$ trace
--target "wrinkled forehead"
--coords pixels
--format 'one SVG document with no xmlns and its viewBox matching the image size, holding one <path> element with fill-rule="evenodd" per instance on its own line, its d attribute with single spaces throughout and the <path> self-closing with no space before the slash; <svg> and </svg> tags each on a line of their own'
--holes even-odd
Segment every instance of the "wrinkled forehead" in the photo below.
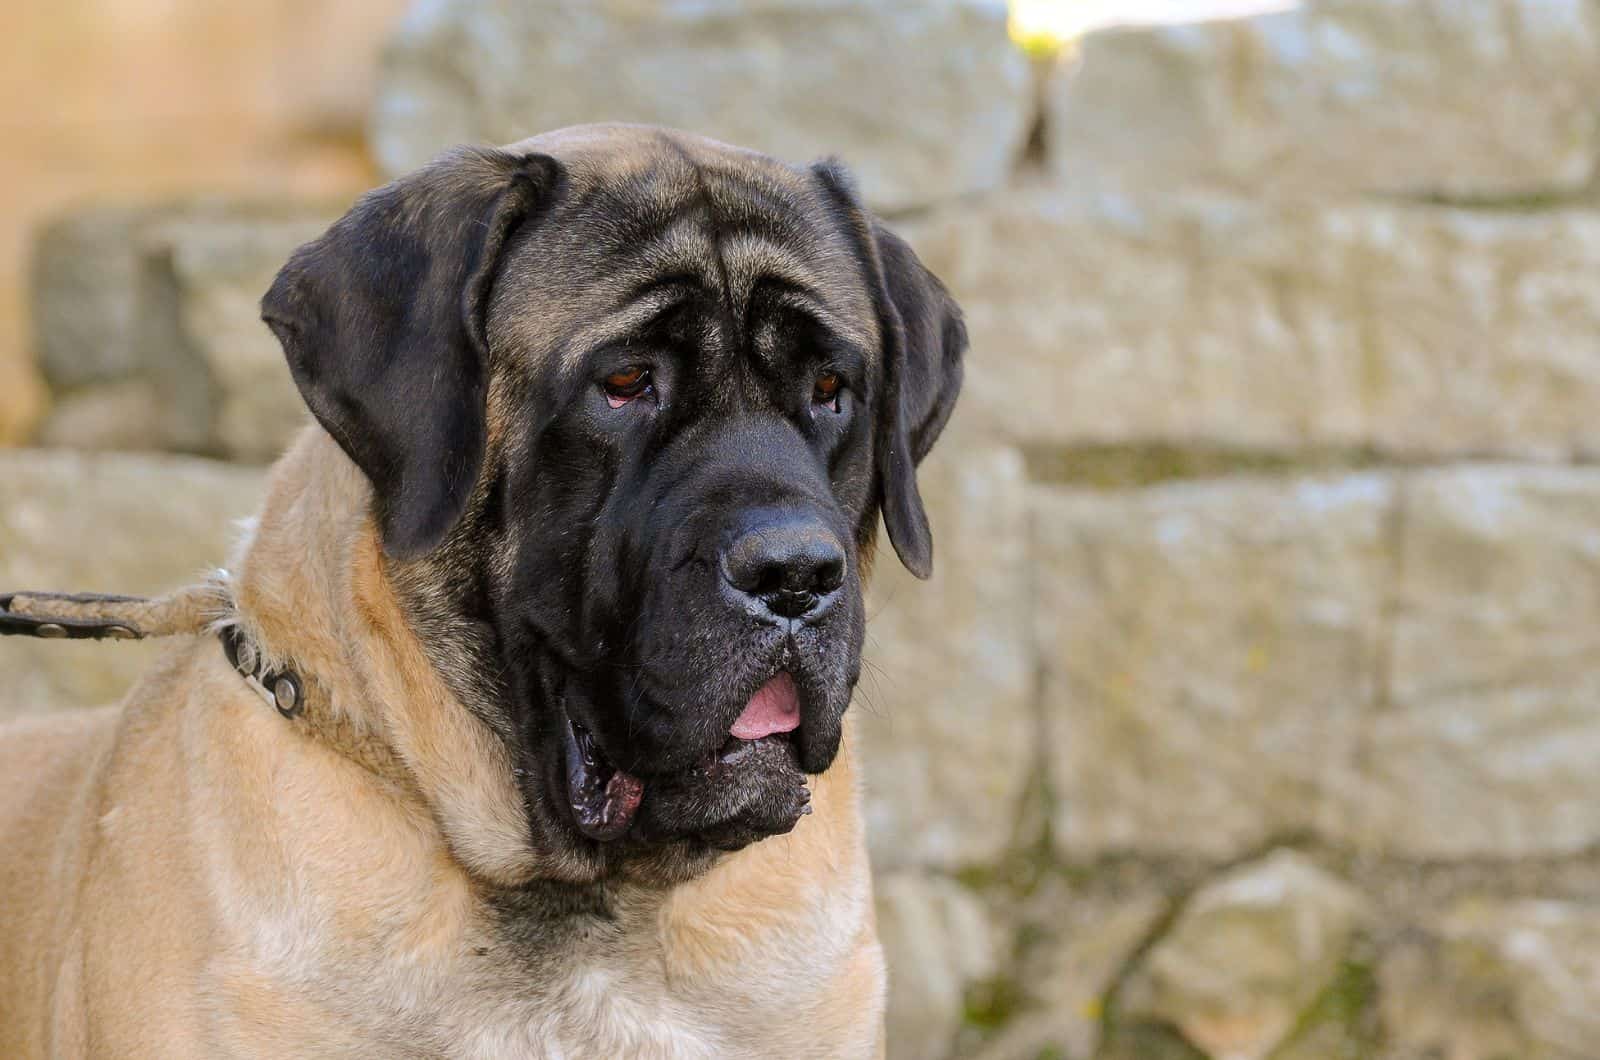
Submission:
<svg viewBox="0 0 1600 1060">
<path fill-rule="evenodd" d="M 762 155 L 695 137 L 624 127 L 588 127 L 516 144 L 514 150 L 543 150 L 560 160 L 567 176 L 558 196 L 506 263 L 491 309 L 491 327 L 535 345 L 553 324 L 574 341 L 563 344 L 573 350 L 623 340 L 690 287 L 720 298 L 731 322 L 748 322 L 752 306 L 781 304 L 810 314 L 828 329 L 866 352 L 878 349 L 878 328 L 863 263 L 845 211 L 810 173 Z"/>
</svg>

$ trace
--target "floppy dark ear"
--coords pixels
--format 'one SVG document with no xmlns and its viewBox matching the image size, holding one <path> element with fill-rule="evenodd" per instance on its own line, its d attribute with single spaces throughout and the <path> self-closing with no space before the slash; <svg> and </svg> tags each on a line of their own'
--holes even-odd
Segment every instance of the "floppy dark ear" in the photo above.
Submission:
<svg viewBox="0 0 1600 1060">
<path fill-rule="evenodd" d="M 925 268 L 910 247 L 862 208 L 848 175 L 836 162 L 825 162 L 813 168 L 849 218 L 867 271 L 882 336 L 883 384 L 875 444 L 879 504 L 891 542 L 905 567 L 921 579 L 932 573 L 932 543 L 930 527 L 916 481 L 915 469 L 931 448 L 953 410 L 960 388 L 967 337 L 961 311 L 942 283 Z"/>
<path fill-rule="evenodd" d="M 558 163 L 544 155 L 519 156 L 498 150 L 457 149 L 416 172 L 367 194 L 323 236 L 295 251 L 262 301 L 263 317 L 282 343 L 295 383 L 316 418 L 371 481 L 385 552 L 396 558 L 414 557 L 435 548 L 460 517 L 481 467 L 486 439 L 487 354 L 484 314 L 501 249 L 516 226 L 528 217 L 559 177 Z"/>
</svg>

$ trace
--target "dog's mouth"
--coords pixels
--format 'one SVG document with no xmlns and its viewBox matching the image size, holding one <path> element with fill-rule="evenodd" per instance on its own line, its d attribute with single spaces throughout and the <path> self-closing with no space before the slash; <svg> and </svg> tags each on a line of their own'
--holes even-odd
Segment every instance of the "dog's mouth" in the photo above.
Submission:
<svg viewBox="0 0 1600 1060">
<path fill-rule="evenodd" d="M 652 844 L 693 837 L 719 849 L 734 850 L 765 836 L 786 833 L 811 809 L 809 792 L 794 742 L 802 717 L 794 679 L 785 671 L 768 680 L 751 696 L 723 743 L 686 770 L 645 779 L 618 768 L 606 755 L 590 731 L 569 717 L 564 727 L 566 793 L 577 830 L 590 839 L 608 843 L 626 838 Z"/>
</svg>

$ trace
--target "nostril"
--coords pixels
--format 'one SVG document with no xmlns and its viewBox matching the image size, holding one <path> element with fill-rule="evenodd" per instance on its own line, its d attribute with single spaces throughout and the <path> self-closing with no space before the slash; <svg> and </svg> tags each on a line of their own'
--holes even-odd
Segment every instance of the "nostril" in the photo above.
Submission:
<svg viewBox="0 0 1600 1060">
<path fill-rule="evenodd" d="M 790 590 L 795 587 L 791 585 L 791 571 L 781 562 L 771 562 L 761 565 L 752 585 L 747 591 L 755 595 L 764 596 Z"/>
<path fill-rule="evenodd" d="M 844 557 L 841 550 L 837 556 L 829 558 L 817 567 L 813 581 L 812 589 L 816 592 L 826 594 L 834 592 L 842 585 L 845 568 Z"/>
<path fill-rule="evenodd" d="M 811 592 L 786 590 L 767 595 L 762 598 L 768 610 L 781 617 L 789 619 L 801 618 L 817 606 L 818 598 L 816 594 Z"/>
</svg>

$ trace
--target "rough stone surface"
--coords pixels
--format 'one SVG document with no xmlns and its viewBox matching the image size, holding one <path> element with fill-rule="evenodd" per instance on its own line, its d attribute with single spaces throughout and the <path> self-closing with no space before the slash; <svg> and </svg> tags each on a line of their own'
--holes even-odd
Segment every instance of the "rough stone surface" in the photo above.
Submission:
<svg viewBox="0 0 1600 1060">
<path fill-rule="evenodd" d="M 1333 796 L 1352 786 L 1360 728 L 1373 694 L 1384 586 L 1389 575 L 1385 530 L 1395 487 L 1386 475 L 1358 474 L 1329 478 L 1182 483 L 1123 494 L 1036 487 L 1032 513 L 1039 649 L 1043 666 L 1057 850 L 1074 861 L 1115 853 L 1237 855 L 1279 832 L 1317 826 L 1334 811 Z"/>
<path fill-rule="evenodd" d="M 1600 320 L 1600 302 L 1583 278 L 1600 265 L 1600 211 L 1578 209 L 1528 213 L 1419 208 L 1412 209 L 1330 211 L 1301 250 L 1329 246 L 1344 296 L 1333 304 L 1357 307 L 1356 323 L 1368 337 L 1366 377 L 1370 445 L 1399 455 L 1428 457 L 1495 454 L 1542 459 L 1600 456 Z"/>
<path fill-rule="evenodd" d="M 391 174 L 411 170 L 447 146 L 464 142 L 506 143 L 554 128 L 591 121 L 640 121 L 687 129 L 800 162 L 837 154 L 853 167 L 870 202 L 888 210 L 919 205 L 1002 184 L 1020 151 L 1029 126 L 1033 92 L 1028 63 L 1007 38 L 1005 5 L 991 0 L 787 0 L 639 3 L 634 0 L 450 0 L 413 6 L 386 55 L 372 127 L 376 155 Z"/>
<path fill-rule="evenodd" d="M 181 219 L 169 227 L 171 273 L 179 333 L 189 341 L 191 355 L 201 362 L 211 383 L 212 448 L 234 458 L 263 463 L 276 457 L 309 417 L 291 378 L 279 343 L 260 318 L 259 303 L 282 264 L 299 245 L 320 235 L 335 217 L 327 208 L 290 208 Z"/>
<path fill-rule="evenodd" d="M 1029 445 L 1121 444 L 1159 441 L 1273 448 L 1308 441 L 1358 442 L 1366 426 L 1359 383 L 1350 363 L 1360 334 L 1337 297 L 1307 297 L 1304 319 L 1287 320 L 1281 295 L 1302 262 L 1290 257 L 1305 248 L 1289 238 L 1281 261 L 1250 262 L 1238 250 L 1242 239 L 1260 240 L 1274 230 L 1257 208 L 1226 200 L 1137 200 L 1113 196 L 1067 197 L 1056 191 L 1033 189 L 947 209 L 899 227 L 929 267 L 949 284 L 965 311 L 972 343 L 962 413 L 988 432 Z"/>
<path fill-rule="evenodd" d="M 1584 1060 L 1595 1055 L 1595 1043 L 1600 1040 L 1600 1013 L 1593 1000 L 1600 995 L 1600 907 L 1567 902 L 1470 900 L 1457 903 L 1434 923 L 1391 952 L 1380 967 L 1380 998 L 1387 1060 L 1501 1060 Z"/>
<path fill-rule="evenodd" d="M 1499 954 L 1492 940 L 1467 934 L 1425 933 L 1419 930 L 1387 952 L 1379 966 L 1379 1009 L 1386 1047 L 1383 1060 L 1544 1060 L 1517 1016 L 1520 973 Z"/>
<path fill-rule="evenodd" d="M 293 248 L 321 233 L 336 213 L 322 204 L 244 204 L 199 200 L 147 207 L 95 207 L 67 217 L 45 230 L 35 258 L 35 315 L 46 374 L 62 398 L 40 431 L 43 440 L 86 448 L 152 448 L 215 454 L 261 463 L 275 456 L 306 418 L 275 339 L 259 318 L 259 299 Z"/>
<path fill-rule="evenodd" d="M 1345 818 L 1355 829 L 1350 841 L 1393 853 L 1424 857 L 1514 857 L 1579 851 L 1600 842 L 1600 714 L 1600 483 L 1600 470 L 1472 466 L 1408 475 L 1401 503 L 1397 590 L 1388 649 L 1388 682 L 1367 738 L 1365 781 L 1354 790 L 1368 811 Z"/>
<path fill-rule="evenodd" d="M 168 404 L 152 380 L 132 378 L 88 386 L 58 399 L 34 440 L 41 446 L 85 450 L 154 450 L 168 447 L 172 439 Z"/>
<path fill-rule="evenodd" d="M 139 275 L 141 266 L 140 231 L 150 220 L 146 212 L 124 208 L 99 207 L 68 213 L 43 226 L 36 237 L 32 265 L 33 311 L 38 362 L 52 388 L 64 391 L 93 384 L 117 382 L 133 377 L 141 368 L 136 332 Z"/>
<path fill-rule="evenodd" d="M 874 861 L 881 869 L 917 865 L 957 868 L 993 860 L 1012 839 L 1011 822 L 1037 757 L 1032 668 L 1029 649 L 1026 507 L 1022 461 L 1013 450 L 964 442 L 953 429 L 924 463 L 918 478 L 929 513 L 935 541 L 935 574 L 926 584 L 905 572 L 885 539 L 875 563 L 868 603 L 868 647 L 854 707 L 866 765 L 867 821 Z"/>
<path fill-rule="evenodd" d="M 1363 901 L 1353 889 L 1295 852 L 1281 850 L 1208 883 L 1186 905 L 1169 932 L 1155 945 L 1124 987 L 1121 1017 L 1161 1022 L 1179 1030 L 1190 1043 L 1218 1060 L 1261 1060 L 1284 1040 L 1319 992 L 1332 982 L 1366 914 Z"/>
<path fill-rule="evenodd" d="M 0 452 L 0 590 L 28 589 L 150 594 L 184 585 L 223 563 L 237 530 L 236 521 L 254 513 L 262 487 L 262 473 L 189 458 L 15 450 Z M 22 638 L 0 638 L 0 719 L 43 710 L 108 702 L 118 699 L 160 649 L 159 642 L 54 642 Z"/>
<path fill-rule="evenodd" d="M 1580 189 L 1588 182 L 1600 144 L 1593 103 L 1600 78 L 1600 43 L 1593 6 L 1582 0 L 1480 0 L 1470 3 L 1417 3 L 1410 0 L 1307 0 L 1293 9 L 1236 20 L 1108 31 L 1087 36 L 1078 62 L 1061 67 L 1049 90 L 1047 145 L 1051 166 L 1063 179 L 1129 186 L 1231 185 L 1257 194 L 1416 193 L 1476 198 L 1525 196 Z"/>
<path fill-rule="evenodd" d="M 1016 975 L 1025 996 L 1022 1014 L 976 1053 L 977 1060 L 1035 1060 L 1044 1055 L 1080 1060 L 1092 1058 L 1101 1044 L 1107 994 L 1119 974 L 1170 905 L 1165 895 L 1145 889 L 1117 892 L 1114 897 L 1080 895 L 1052 887 L 1047 909 L 1036 897 L 1028 902 L 1041 914 L 1029 928 L 1043 937 L 1028 947 L 1026 956 Z"/>
<path fill-rule="evenodd" d="M 1171 445 L 1280 452 L 1361 446 L 1414 458 L 1499 453 L 1543 459 L 1600 454 L 1600 302 L 1584 279 L 1600 268 L 1600 212 L 1576 208 L 1524 213 L 1358 203 L 1294 206 L 1205 194 L 1065 194 L 1034 188 L 944 210 L 900 226 L 928 265 L 950 285 L 966 311 L 973 345 L 962 413 L 988 433 L 1030 446 Z"/>
<path fill-rule="evenodd" d="M 890 1060 L 940 1060 L 948 1056 L 963 1015 L 965 991 L 971 983 L 993 975 L 998 967 L 998 942 L 980 901 L 962 886 L 942 877 L 895 871 L 881 876 L 875 881 L 878 927 L 889 970 L 888 1036 Z"/>
</svg>

